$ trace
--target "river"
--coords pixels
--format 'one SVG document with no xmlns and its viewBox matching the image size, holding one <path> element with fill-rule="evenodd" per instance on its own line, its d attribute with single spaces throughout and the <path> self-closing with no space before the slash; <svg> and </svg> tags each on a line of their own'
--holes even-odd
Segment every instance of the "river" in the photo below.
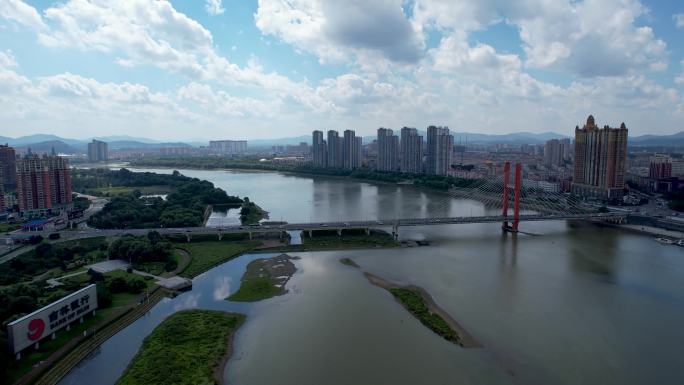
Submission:
<svg viewBox="0 0 684 385">
<path fill-rule="evenodd" d="M 447 225 L 399 229 L 401 239 L 428 239 L 430 246 L 380 250 L 295 253 L 298 270 L 288 284 L 289 294 L 253 304 L 233 303 L 223 299 L 236 289 L 247 262 L 265 255 L 244 255 L 196 277 L 193 290 L 159 303 L 149 313 L 110 339 L 62 380 L 62 384 L 114 384 L 149 333 L 167 316 L 183 308 L 202 308 L 244 312 L 248 319 L 236 336 L 233 357 L 225 368 L 224 380 L 234 384 L 684 384 L 684 248 L 656 243 L 652 237 L 584 223 L 559 221 L 520 224 L 525 233 L 517 236 L 502 234 L 499 224 Z M 387 220 L 397 217 L 482 215 L 498 211 L 475 201 L 454 199 L 442 193 L 421 191 L 407 186 L 379 185 L 343 179 L 293 176 L 279 173 L 181 170 L 183 174 L 208 180 L 232 195 L 247 196 L 270 213 L 271 220 L 300 221 Z M 359 270 L 339 263 L 342 257 L 352 257 L 363 269 L 390 280 L 421 286 L 431 293 L 435 300 L 485 346 L 481 349 L 464 349 L 444 341 L 411 317 L 387 292 L 368 283 Z M 167 173 L 172 170 L 144 169 Z"/>
</svg>

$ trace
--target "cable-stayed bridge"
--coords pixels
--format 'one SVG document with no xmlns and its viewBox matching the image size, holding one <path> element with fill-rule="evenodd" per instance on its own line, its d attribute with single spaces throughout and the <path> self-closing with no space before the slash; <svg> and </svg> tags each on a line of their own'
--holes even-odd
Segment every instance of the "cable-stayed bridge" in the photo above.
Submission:
<svg viewBox="0 0 684 385">
<path fill-rule="evenodd" d="M 112 229 L 104 230 L 86 229 L 79 231 L 65 233 L 66 237 L 112 236 L 128 234 L 143 235 L 152 230 L 165 234 L 185 234 L 189 239 L 192 234 L 216 234 L 220 238 L 223 234 L 242 233 L 253 233 L 299 231 L 336 230 L 341 234 L 345 230 L 355 229 L 392 228 L 392 232 L 396 237 L 399 227 L 453 224 L 500 223 L 505 231 L 517 232 L 521 222 L 530 221 L 565 220 L 600 220 L 620 223 L 627 217 L 625 212 L 604 212 L 586 204 L 577 197 L 557 190 L 551 185 L 522 179 L 522 167 L 517 163 L 513 171 L 507 161 L 502 174 L 492 178 L 475 180 L 465 179 L 457 179 L 456 186 L 449 189 L 447 194 L 456 199 L 468 199 L 480 201 L 490 208 L 501 209 L 500 214 L 483 215 L 455 216 L 450 213 L 450 203 L 447 199 L 441 206 L 431 207 L 432 214 L 428 217 L 408 218 L 386 218 L 371 220 L 343 220 L 323 222 L 307 222 L 249 226 L 242 225 L 211 227 L 161 228 L 139 229 Z M 29 232 L 25 235 L 37 234 Z"/>
</svg>

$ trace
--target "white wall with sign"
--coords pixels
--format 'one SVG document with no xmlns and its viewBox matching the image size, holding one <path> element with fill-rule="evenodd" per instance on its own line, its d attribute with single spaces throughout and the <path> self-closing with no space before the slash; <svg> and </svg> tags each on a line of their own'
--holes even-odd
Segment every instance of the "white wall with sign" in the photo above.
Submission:
<svg viewBox="0 0 684 385">
<path fill-rule="evenodd" d="M 8 333 L 10 348 L 15 354 L 49 336 L 53 333 L 65 327 L 69 324 L 94 311 L 98 307 L 96 285 L 92 284 L 46 306 L 8 324 Z"/>
</svg>

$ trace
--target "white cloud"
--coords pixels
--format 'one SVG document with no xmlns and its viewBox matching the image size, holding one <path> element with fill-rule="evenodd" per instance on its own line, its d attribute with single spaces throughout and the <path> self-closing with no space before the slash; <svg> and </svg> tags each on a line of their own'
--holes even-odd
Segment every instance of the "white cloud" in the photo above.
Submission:
<svg viewBox="0 0 684 385">
<path fill-rule="evenodd" d="M 683 59 L 680 63 L 682 70 L 681 74 L 674 79 L 676 80 L 674 80 L 676 84 L 684 85 L 684 61 Z"/>
<path fill-rule="evenodd" d="M 414 22 L 422 25 L 467 32 L 486 28 L 492 24 L 504 21 L 517 28 L 527 57 L 525 63 L 527 67 L 557 70 L 584 77 L 625 75 L 646 69 L 661 70 L 667 66 L 666 43 L 656 38 L 651 27 L 636 25 L 636 19 L 648 12 L 638 0 L 586 0 L 580 1 L 560 0 L 556 1 L 532 0 L 514 2 L 499 0 L 468 0 L 457 3 L 447 0 L 416 0 L 414 8 Z"/>
<path fill-rule="evenodd" d="M 45 25 L 39 13 L 34 8 L 20 0 L 0 0 L 0 17 L 15 22 L 19 24 L 33 29 L 40 30 L 44 29 Z"/>
<path fill-rule="evenodd" d="M 211 15 L 219 15 L 224 13 L 225 11 L 222 4 L 222 0 L 206 0 L 205 6 L 205 10 Z"/>
<path fill-rule="evenodd" d="M 673 15 L 673 19 L 677 28 L 684 28 L 684 13 L 681 13 Z"/>
<path fill-rule="evenodd" d="M 259 0 L 258 8 L 255 16 L 257 26 L 263 34 L 275 36 L 303 51 L 311 52 L 317 55 L 322 62 L 337 61 L 362 57 L 370 52 L 377 56 L 401 63 L 413 63 L 421 58 L 423 45 L 422 36 L 404 13 L 401 0 L 379 0 L 370 2 L 361 0 L 353 0 L 342 2 L 331 0 Z"/>
</svg>

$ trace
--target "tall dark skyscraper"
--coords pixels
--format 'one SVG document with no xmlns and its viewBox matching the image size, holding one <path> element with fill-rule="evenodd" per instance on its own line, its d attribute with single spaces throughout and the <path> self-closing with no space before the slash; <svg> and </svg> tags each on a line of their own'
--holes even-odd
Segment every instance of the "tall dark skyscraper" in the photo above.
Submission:
<svg viewBox="0 0 684 385">
<path fill-rule="evenodd" d="M 628 131 L 623 122 L 620 128 L 613 128 L 606 126 L 599 128 L 595 123 L 594 117 L 590 115 L 583 128 L 575 127 L 575 160 L 573 178 L 573 192 L 582 195 L 609 197 L 622 197 L 625 179 Z"/>
<path fill-rule="evenodd" d="M 430 174 L 441 175 L 446 175 L 451 165 L 453 145 L 453 138 L 449 133 L 448 127 L 444 127 L 428 126 L 427 151 L 426 172 Z"/>
<path fill-rule="evenodd" d="M 0 168 L 2 168 L 2 176 L 0 176 L 0 184 L 3 184 L 5 191 L 12 190 L 16 189 L 16 156 L 14 148 L 7 145 L 0 145 Z"/>
<path fill-rule="evenodd" d="M 318 130 L 313 131 L 312 146 L 312 159 L 314 167 L 325 168 L 327 164 L 327 152 L 326 143 L 323 137 L 323 132 Z"/>
<path fill-rule="evenodd" d="M 377 170 L 382 171 L 397 171 L 398 165 L 399 138 L 395 135 L 391 129 L 379 128 L 377 132 L 378 153 L 377 164 Z"/>
<path fill-rule="evenodd" d="M 88 158 L 89 162 L 106 162 L 108 159 L 108 144 L 105 142 L 97 140 L 92 140 L 92 142 L 88 144 Z"/>
<path fill-rule="evenodd" d="M 349 170 L 359 168 L 361 164 L 361 150 L 360 141 L 361 137 L 357 139 L 353 130 L 345 130 L 344 132 L 342 150 L 342 158 L 343 168 Z"/>
<path fill-rule="evenodd" d="M 333 130 L 329 130 L 327 134 L 327 167 L 332 168 L 342 168 L 342 138 L 339 137 L 339 133 Z"/>
<path fill-rule="evenodd" d="M 561 166 L 563 163 L 565 150 L 564 143 L 557 139 L 551 139 L 545 143 L 544 150 L 544 164 L 547 166 Z"/>
<path fill-rule="evenodd" d="M 415 128 L 405 127 L 401 129 L 401 144 L 400 148 L 401 152 L 400 171 L 408 173 L 421 173 L 423 168 L 422 166 L 423 158 L 423 137 L 419 135 Z"/>
</svg>

